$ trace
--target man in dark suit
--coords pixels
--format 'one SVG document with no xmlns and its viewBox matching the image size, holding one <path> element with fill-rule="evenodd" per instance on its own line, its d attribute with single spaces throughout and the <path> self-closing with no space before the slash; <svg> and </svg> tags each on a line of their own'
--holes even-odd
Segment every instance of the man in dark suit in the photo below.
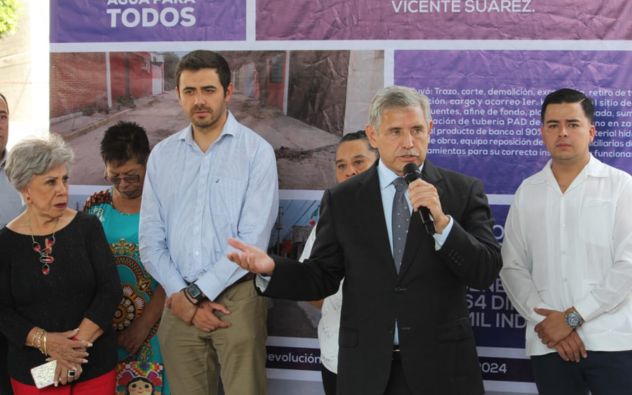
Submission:
<svg viewBox="0 0 632 395">
<path fill-rule="evenodd" d="M 265 290 L 263 295 L 299 300 L 318 299 L 336 292 L 340 280 L 344 277 L 340 337 L 338 389 L 339 394 L 482 394 L 484 390 L 466 303 L 466 287 L 486 288 L 495 280 L 502 265 L 498 246 L 492 232 L 493 221 L 481 181 L 433 166 L 426 158 L 432 125 L 428 98 L 412 89 L 394 86 L 381 89 L 372 100 L 367 134 L 372 145 L 379 150 L 380 159 L 371 169 L 326 191 L 323 197 L 316 241 L 307 265 L 285 259 L 269 257 L 262 251 L 233 239 L 228 242 L 240 251 L 229 254 L 229 258 L 247 270 L 271 277 L 256 277 L 257 287 Z M 423 179 L 412 182 L 407 188 L 399 186 L 406 163 L 421 165 Z M 424 228 L 417 210 L 425 207 L 431 212 L 436 233 L 432 235 Z"/>
</svg>

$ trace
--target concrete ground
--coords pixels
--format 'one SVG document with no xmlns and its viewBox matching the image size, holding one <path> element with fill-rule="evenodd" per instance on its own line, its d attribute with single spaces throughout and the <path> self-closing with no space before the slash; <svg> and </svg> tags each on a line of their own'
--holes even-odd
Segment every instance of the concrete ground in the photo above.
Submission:
<svg viewBox="0 0 632 395">
<path fill-rule="evenodd" d="M 273 146 L 277 155 L 280 189 L 324 189 L 334 184 L 334 169 L 333 162 L 336 144 L 339 137 L 282 114 L 282 112 L 274 108 L 260 107 L 257 102 L 235 93 L 230 108 L 238 120 L 257 132 Z M 51 130 L 62 135 L 71 145 L 75 151 L 76 158 L 71 174 L 71 185 L 97 185 L 104 184 L 103 169 L 99 154 L 99 144 L 105 130 L 120 120 L 137 122 L 147 130 L 152 146 L 164 138 L 185 127 L 188 123 L 179 105 L 174 91 L 155 96 L 136 100 L 135 107 L 123 109 L 109 114 L 95 113 L 88 115 L 77 113 L 51 120 Z"/>
</svg>

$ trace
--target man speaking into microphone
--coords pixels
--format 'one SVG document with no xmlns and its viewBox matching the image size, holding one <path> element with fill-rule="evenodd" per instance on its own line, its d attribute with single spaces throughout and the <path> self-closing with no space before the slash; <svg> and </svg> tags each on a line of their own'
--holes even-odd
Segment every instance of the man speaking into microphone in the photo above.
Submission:
<svg viewBox="0 0 632 395">
<path fill-rule="evenodd" d="M 366 131 L 371 145 L 379 151 L 380 159 L 368 170 L 326 191 L 323 196 L 315 244 L 307 265 L 277 257 L 271 258 L 261 250 L 233 239 L 228 242 L 240 251 L 229 254 L 229 258 L 243 268 L 262 275 L 255 278 L 257 288 L 267 296 L 300 300 L 320 299 L 336 292 L 341 279 L 345 277 L 339 339 L 338 394 L 483 394 L 484 389 L 466 302 L 466 287 L 486 288 L 495 280 L 501 267 L 500 251 L 492 232 L 493 221 L 481 181 L 434 166 L 426 158 L 432 127 L 428 98 L 411 88 L 392 86 L 378 91 L 371 103 Z M 421 178 L 413 176 L 409 186 L 404 178 L 404 167 L 411 163 L 421 168 Z M 422 208 L 428 209 L 435 232 L 428 231 L 417 212 Z"/>
</svg>

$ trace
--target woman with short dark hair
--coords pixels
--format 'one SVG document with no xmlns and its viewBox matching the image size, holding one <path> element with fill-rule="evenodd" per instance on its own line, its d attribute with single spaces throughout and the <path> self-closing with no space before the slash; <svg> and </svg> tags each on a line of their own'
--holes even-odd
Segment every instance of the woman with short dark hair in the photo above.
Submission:
<svg viewBox="0 0 632 395">
<path fill-rule="evenodd" d="M 105 178 L 112 184 L 111 188 L 94 194 L 87 200 L 84 210 L 88 213 L 96 215 L 102 223 L 111 249 L 114 255 L 117 269 L 123 288 L 123 298 L 115 314 L 113 324 L 117 332 L 118 356 L 116 394 L 126 394 L 128 381 L 143 378 L 152 383 L 152 393 L 161 394 L 169 394 L 168 386 L 164 382 L 165 377 L 157 334 L 158 327 L 165 302 L 165 291 L 145 269 L 140 259 L 138 246 L 140 207 L 146 164 L 150 149 L 145 129 L 133 122 L 120 122 L 107 129 L 101 142 L 101 153 L 105 166 Z"/>
</svg>

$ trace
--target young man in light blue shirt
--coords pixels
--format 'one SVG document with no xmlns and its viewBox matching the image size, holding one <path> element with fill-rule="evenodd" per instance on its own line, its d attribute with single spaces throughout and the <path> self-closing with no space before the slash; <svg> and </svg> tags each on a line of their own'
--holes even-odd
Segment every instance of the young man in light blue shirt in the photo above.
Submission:
<svg viewBox="0 0 632 395">
<path fill-rule="evenodd" d="M 263 138 L 237 121 L 227 108 L 233 93 L 228 63 L 217 53 L 199 50 L 187 54 L 180 60 L 176 72 L 178 100 L 192 124 L 158 144 L 149 157 L 142 201 L 140 227 L 140 252 L 143 263 L 164 288 L 168 297 L 159 332 L 159 337 L 167 374 L 173 394 L 218 394 L 218 381 L 220 377 L 226 394 L 266 394 L 265 349 L 267 304 L 265 299 L 256 295 L 247 272 L 228 261 L 226 238 L 235 237 L 265 249 L 278 212 L 278 181 L 274 151 Z"/>
</svg>

